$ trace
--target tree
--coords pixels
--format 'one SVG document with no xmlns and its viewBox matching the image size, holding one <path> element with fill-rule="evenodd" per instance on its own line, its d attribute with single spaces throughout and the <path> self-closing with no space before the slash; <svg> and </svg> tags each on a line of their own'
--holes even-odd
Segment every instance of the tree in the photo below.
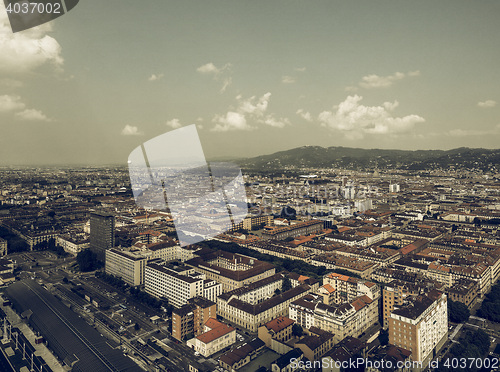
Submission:
<svg viewBox="0 0 500 372">
<path fill-rule="evenodd" d="M 96 254 L 89 249 L 85 249 L 78 253 L 76 258 L 80 271 L 84 272 L 96 270 L 94 269 L 98 268 L 98 263 Z"/>
<path fill-rule="evenodd" d="M 286 207 L 282 208 L 280 215 L 281 218 L 285 218 L 291 220 L 295 220 L 296 218 L 296 214 L 297 214 L 295 209 L 289 206 L 284 206 Z"/>
<path fill-rule="evenodd" d="M 478 312 L 479 316 L 495 322 L 500 322 L 500 284 L 496 284 L 491 288 L 490 292 L 486 295 Z"/>
<path fill-rule="evenodd" d="M 275 291 L 275 295 L 279 295 L 281 292 L 279 288 L 278 287 Z"/>
<path fill-rule="evenodd" d="M 134 328 L 137 332 L 140 328 L 140 325 L 137 323 L 135 323 Z"/>
<path fill-rule="evenodd" d="M 287 291 L 292 288 L 291 280 L 287 277 L 286 276 L 283 280 L 282 285 L 282 290 L 283 292 Z"/>
<path fill-rule="evenodd" d="M 482 356 L 486 355 L 489 350 L 491 343 L 489 335 L 483 330 L 479 328 L 472 335 L 471 339 L 471 343 L 476 346 L 477 346 Z"/>
<path fill-rule="evenodd" d="M 303 334 L 303 330 L 301 326 L 299 324 L 295 323 L 294 323 L 292 327 L 292 334 L 297 337 L 301 337 Z"/>
<path fill-rule="evenodd" d="M 460 302 L 448 300 L 448 311 L 450 320 L 457 323 L 461 323 L 466 321 L 468 320 L 470 315 L 470 311 L 466 305 Z"/>
</svg>

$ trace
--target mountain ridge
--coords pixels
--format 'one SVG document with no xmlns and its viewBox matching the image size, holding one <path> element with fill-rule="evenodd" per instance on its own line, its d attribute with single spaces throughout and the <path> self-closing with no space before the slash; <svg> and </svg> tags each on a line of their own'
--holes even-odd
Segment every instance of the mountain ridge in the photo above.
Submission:
<svg viewBox="0 0 500 372">
<path fill-rule="evenodd" d="M 500 149 L 490 149 L 462 147 L 448 150 L 408 150 L 386 149 L 367 149 L 337 146 L 328 147 L 316 146 L 303 146 L 281 151 L 271 154 L 235 160 L 242 168 L 247 169 L 277 170 L 284 167 L 299 168 L 319 168 L 332 167 L 356 169 L 392 169 L 421 170 L 443 168 L 489 170 L 498 172 L 500 168 Z"/>
</svg>

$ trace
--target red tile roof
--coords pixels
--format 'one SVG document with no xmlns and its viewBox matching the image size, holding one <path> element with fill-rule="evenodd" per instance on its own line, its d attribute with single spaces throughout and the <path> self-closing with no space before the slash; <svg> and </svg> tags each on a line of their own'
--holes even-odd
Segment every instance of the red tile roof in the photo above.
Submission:
<svg viewBox="0 0 500 372">
<path fill-rule="evenodd" d="M 268 330 L 272 330 L 276 333 L 286 328 L 294 323 L 294 320 L 291 319 L 287 317 L 283 317 L 281 316 L 277 318 L 265 324 L 265 325 Z"/>
<path fill-rule="evenodd" d="M 235 330 L 234 328 L 228 325 L 219 322 L 221 325 L 211 330 L 196 337 L 197 339 L 206 344 L 207 344 Z"/>
</svg>

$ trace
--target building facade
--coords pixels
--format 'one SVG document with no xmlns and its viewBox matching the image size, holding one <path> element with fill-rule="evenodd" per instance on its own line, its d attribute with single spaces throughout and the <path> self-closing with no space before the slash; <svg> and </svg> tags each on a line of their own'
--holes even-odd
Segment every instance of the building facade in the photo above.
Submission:
<svg viewBox="0 0 500 372">
<path fill-rule="evenodd" d="M 3 256 L 7 254 L 7 240 L 0 238 L 0 256 Z"/>
<path fill-rule="evenodd" d="M 145 291 L 156 298 L 164 298 L 168 299 L 169 303 L 175 307 L 180 307 L 186 304 L 189 299 L 198 296 L 203 296 L 204 283 L 203 278 L 198 275 L 194 274 L 194 270 L 187 268 L 187 270 L 175 270 L 164 265 L 155 263 L 150 263 L 146 265 L 145 274 Z"/>
<path fill-rule="evenodd" d="M 138 286 L 144 284 L 145 272 L 147 258 L 140 254 L 128 251 L 124 251 L 116 249 L 110 249 L 105 251 L 105 271 L 107 274 L 116 276 L 121 278 L 128 284 L 132 286 Z"/>
<path fill-rule="evenodd" d="M 393 311 L 389 320 L 389 343 L 396 346 L 409 350 L 412 354 L 413 360 L 422 362 L 424 366 L 436 355 L 447 339 L 448 333 L 447 295 L 442 292 L 432 290 L 427 294 L 418 296 L 408 304 L 400 308 Z"/>
<path fill-rule="evenodd" d="M 204 325 L 208 319 L 216 317 L 216 303 L 200 297 L 196 297 L 189 300 L 187 304 L 172 311 L 172 336 L 177 340 L 182 341 L 187 338 L 191 338 L 204 332 Z"/>
<path fill-rule="evenodd" d="M 91 212 L 90 219 L 90 248 L 92 252 L 94 252 L 99 260 L 104 261 L 105 259 L 105 252 L 106 250 L 114 247 L 115 243 L 115 216 L 112 214 L 104 212 Z"/>
</svg>

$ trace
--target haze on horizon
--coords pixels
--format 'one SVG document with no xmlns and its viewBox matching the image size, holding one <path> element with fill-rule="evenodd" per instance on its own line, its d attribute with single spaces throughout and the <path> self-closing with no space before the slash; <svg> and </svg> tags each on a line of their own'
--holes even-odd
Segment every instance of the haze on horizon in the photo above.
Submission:
<svg viewBox="0 0 500 372">
<path fill-rule="evenodd" d="M 324 1 L 308 2 L 277 0 L 266 2 L 138 2 L 127 0 L 101 2 L 87 0 L 63 17 L 35 29 L 12 34 L 4 7 L 0 3 L 0 165 L 101 164 L 126 164 L 129 153 L 142 143 L 167 131 L 196 123 L 207 159 L 251 157 L 308 145 L 395 149 L 499 148 L 500 139 L 500 78 L 499 3 L 495 1 L 469 2 L 464 0 L 435 2 L 389 1 Z"/>
</svg>

